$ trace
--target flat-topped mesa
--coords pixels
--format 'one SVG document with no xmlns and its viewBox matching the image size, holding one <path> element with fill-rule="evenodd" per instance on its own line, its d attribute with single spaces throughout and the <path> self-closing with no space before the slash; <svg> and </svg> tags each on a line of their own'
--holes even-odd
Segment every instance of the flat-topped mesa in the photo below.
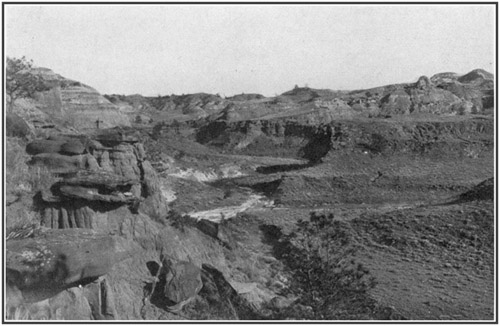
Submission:
<svg viewBox="0 0 500 326">
<path fill-rule="evenodd" d="M 155 171 L 146 159 L 144 149 L 137 136 L 133 131 L 119 128 L 98 130 L 94 135 L 69 138 L 62 136 L 51 139 L 37 140 L 27 145 L 26 151 L 33 156 L 30 163 L 59 177 L 41 192 L 39 207 L 42 217 L 42 225 L 53 228 L 95 228 L 99 223 L 96 219 L 108 218 L 106 214 L 126 205 L 132 214 L 141 212 L 154 218 L 165 217 L 168 209 L 160 190 L 159 179 Z"/>
</svg>

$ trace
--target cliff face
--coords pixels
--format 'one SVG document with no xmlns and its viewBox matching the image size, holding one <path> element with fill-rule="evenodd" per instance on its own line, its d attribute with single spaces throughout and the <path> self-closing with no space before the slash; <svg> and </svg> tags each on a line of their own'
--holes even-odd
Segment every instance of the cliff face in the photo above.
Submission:
<svg viewBox="0 0 500 326">
<path fill-rule="evenodd" d="M 333 153 L 338 150 L 363 151 L 376 153 L 393 152 L 414 152 L 424 154 L 432 148 L 436 148 L 443 145 L 445 151 L 451 151 L 450 147 L 463 147 L 462 151 L 476 141 L 492 146 L 493 123 L 491 119 L 478 119 L 472 120 L 449 117 L 450 118 L 431 121 L 380 120 L 362 119 L 355 121 L 343 120 L 320 124 L 305 124 L 291 120 L 264 120 L 233 122 L 216 121 L 199 127 L 196 137 L 198 142 L 236 153 L 251 155 L 301 157 L 314 161 L 319 160 L 328 153 Z"/>
</svg>

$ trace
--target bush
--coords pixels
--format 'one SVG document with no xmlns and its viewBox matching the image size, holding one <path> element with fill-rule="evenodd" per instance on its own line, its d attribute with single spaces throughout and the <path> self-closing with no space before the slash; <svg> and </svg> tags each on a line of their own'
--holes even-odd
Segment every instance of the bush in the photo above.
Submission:
<svg viewBox="0 0 500 326">
<path fill-rule="evenodd" d="M 328 319 L 332 320 L 345 319 L 362 319 L 371 317 L 376 306 L 375 301 L 369 297 L 368 291 L 376 286 L 375 279 L 365 267 L 351 258 L 357 249 L 353 242 L 353 237 L 345 223 L 334 220 L 333 214 L 327 215 L 318 215 L 312 212 L 309 221 L 298 221 L 297 226 L 297 231 L 285 236 L 280 240 L 282 248 L 279 257 L 285 261 L 291 272 L 291 284 L 289 288 L 298 299 L 293 305 L 283 309 L 273 309 L 272 319 L 312 319 L 317 320 Z"/>
<path fill-rule="evenodd" d="M 185 232 L 185 228 L 188 227 L 195 227 L 196 225 L 196 220 L 192 218 L 188 215 L 183 215 L 178 212 L 174 210 L 170 210 L 167 215 L 167 219 L 173 227 L 181 231 L 181 232 Z"/>
</svg>

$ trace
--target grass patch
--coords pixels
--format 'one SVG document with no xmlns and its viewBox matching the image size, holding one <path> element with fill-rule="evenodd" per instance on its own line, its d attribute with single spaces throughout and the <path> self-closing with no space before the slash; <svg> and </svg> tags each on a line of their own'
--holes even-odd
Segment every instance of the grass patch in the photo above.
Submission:
<svg viewBox="0 0 500 326">
<path fill-rule="evenodd" d="M 318 215 L 311 213 L 309 220 L 299 220 L 296 225 L 296 231 L 285 236 L 277 226 L 264 226 L 264 231 L 268 239 L 274 246 L 275 256 L 285 264 L 290 275 L 291 285 L 281 293 L 299 298 L 291 305 L 283 308 L 268 307 L 272 311 L 269 319 L 318 320 L 352 320 L 387 319 L 379 313 L 382 308 L 377 303 L 370 295 L 369 291 L 376 286 L 377 282 L 366 267 L 357 261 L 355 257 L 359 247 L 353 231 L 347 223 L 335 219 L 333 215 Z"/>
</svg>

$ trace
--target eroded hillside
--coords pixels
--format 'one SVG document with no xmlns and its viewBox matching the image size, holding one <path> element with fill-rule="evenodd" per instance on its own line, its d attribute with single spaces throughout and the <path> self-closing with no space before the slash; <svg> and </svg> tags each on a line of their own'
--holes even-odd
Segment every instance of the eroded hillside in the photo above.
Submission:
<svg viewBox="0 0 500 326">
<path fill-rule="evenodd" d="M 40 69 L 50 89 L 22 99 L 7 117 L 6 204 L 6 319 L 67 320 L 492 320 L 494 316 L 494 159 L 493 75 L 479 69 L 466 74 L 442 73 L 410 83 L 384 86 L 368 90 L 338 91 L 297 87 L 271 99 L 258 94 L 241 94 L 226 98 L 205 93 L 153 97 L 113 95 L 102 96 L 92 88 Z"/>
</svg>

